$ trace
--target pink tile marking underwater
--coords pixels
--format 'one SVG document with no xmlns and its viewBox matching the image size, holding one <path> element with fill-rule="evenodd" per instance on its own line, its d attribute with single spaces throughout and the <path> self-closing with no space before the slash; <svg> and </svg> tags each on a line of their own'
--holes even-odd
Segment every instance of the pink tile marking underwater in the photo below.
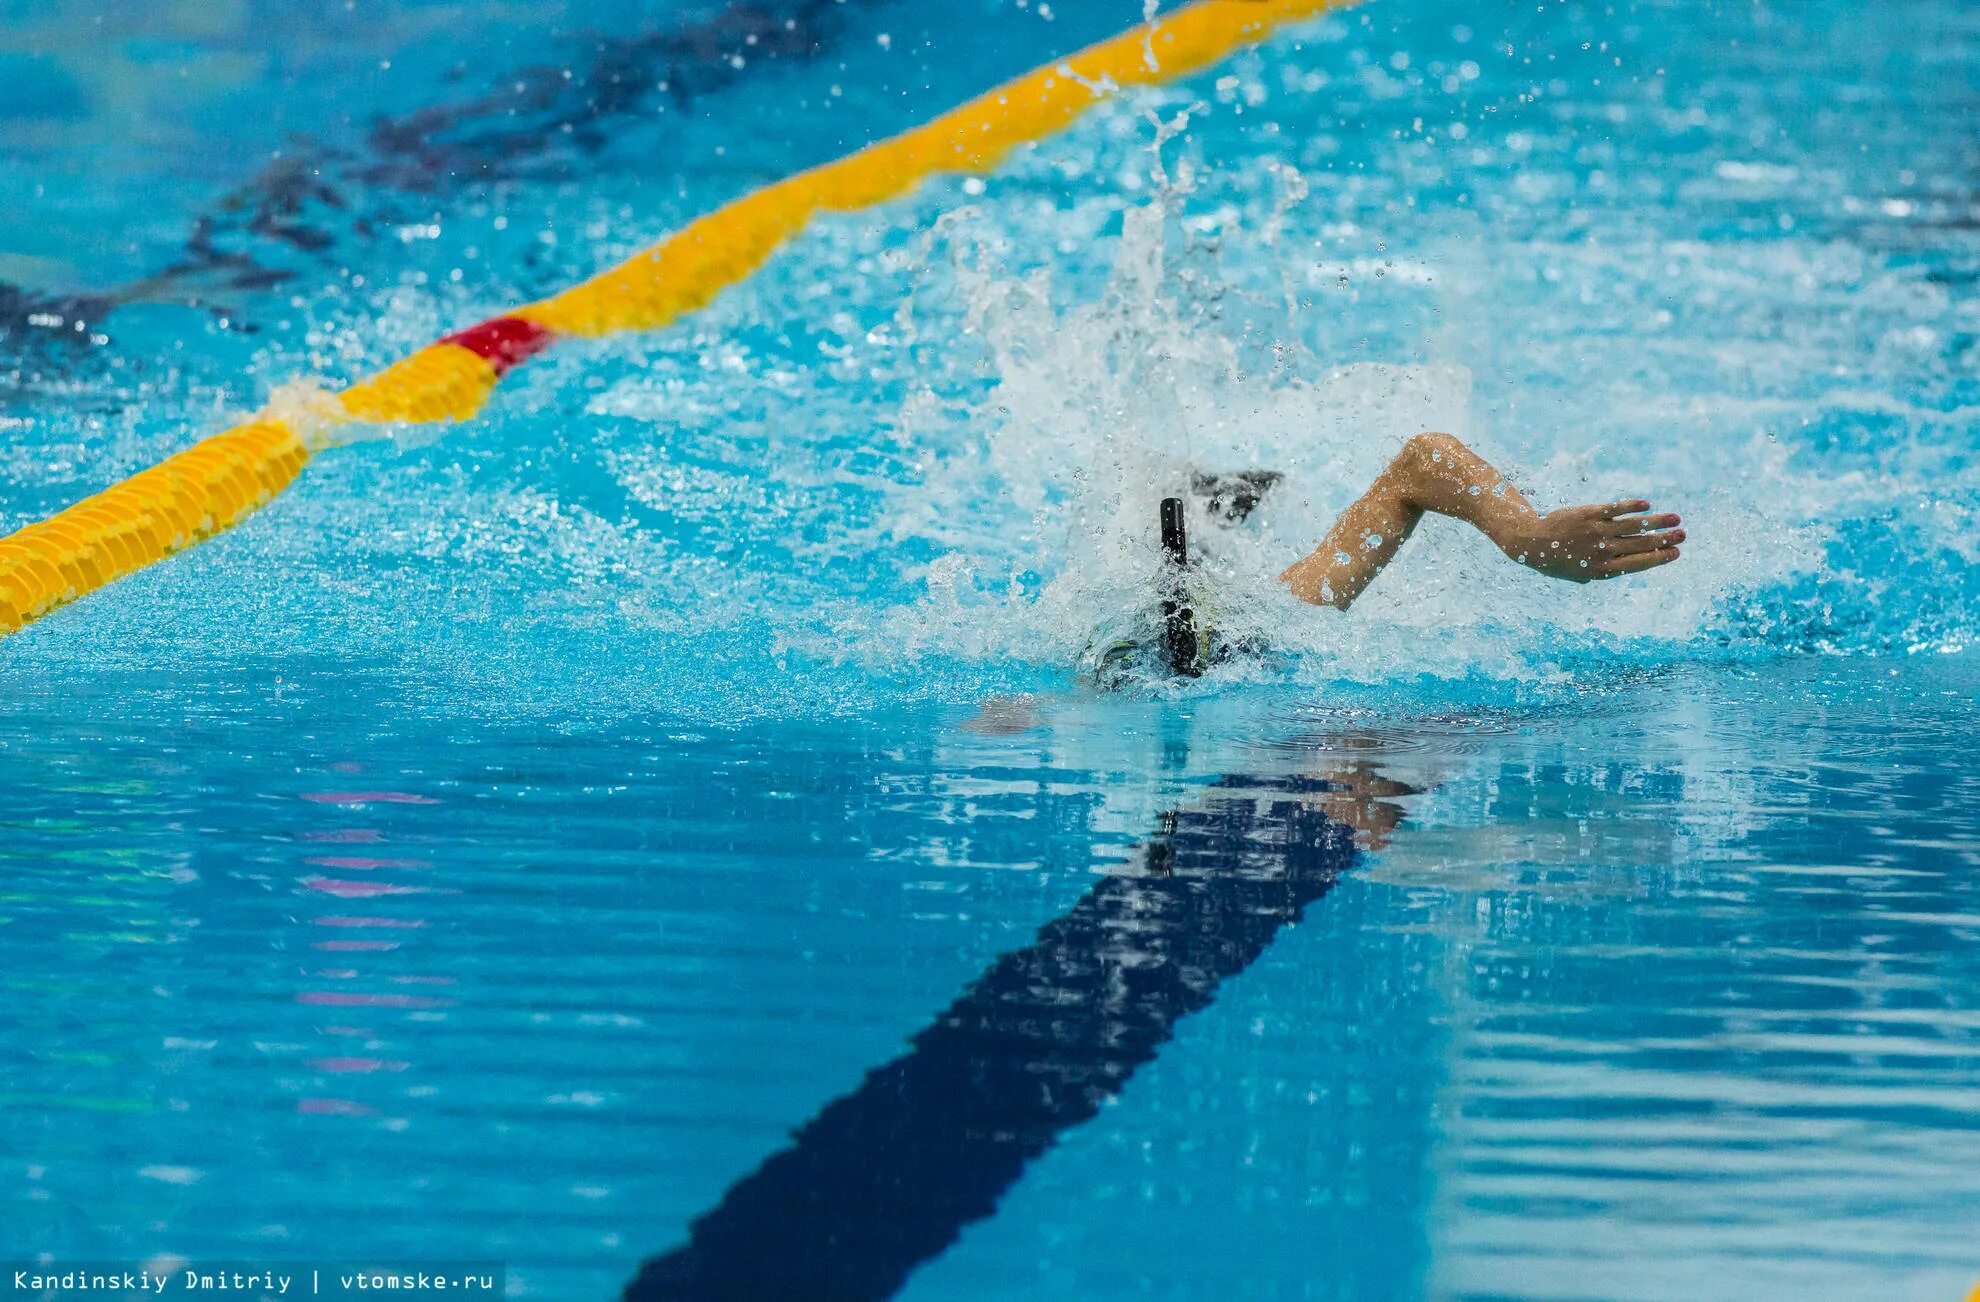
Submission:
<svg viewBox="0 0 1980 1302">
<path fill-rule="evenodd" d="M 400 994 L 373 994 L 332 991 L 306 991 L 297 995 L 297 1002 L 317 1006 L 425 1009 L 451 1006 L 453 1001 L 441 1000 L 426 997 Z"/>
<path fill-rule="evenodd" d="M 301 886 L 342 898 L 350 898 L 418 894 L 425 893 L 424 888 L 394 885 L 383 883 L 349 881 L 319 877 L 303 879 Z"/>
<path fill-rule="evenodd" d="M 297 1112 L 304 1115 L 329 1115 L 359 1117 L 375 1116 L 373 1109 L 349 1100 L 322 1098 L 306 1098 L 298 1101 Z"/>
<path fill-rule="evenodd" d="M 382 1071 L 403 1071 L 410 1065 L 406 1062 L 357 1057 L 328 1057 L 311 1060 L 310 1066 L 323 1072 L 342 1073 L 368 1073 Z"/>
</svg>

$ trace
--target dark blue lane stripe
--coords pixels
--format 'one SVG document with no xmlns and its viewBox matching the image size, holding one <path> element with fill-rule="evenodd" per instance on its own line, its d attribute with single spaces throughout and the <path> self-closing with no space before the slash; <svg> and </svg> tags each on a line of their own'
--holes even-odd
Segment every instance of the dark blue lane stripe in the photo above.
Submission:
<svg viewBox="0 0 1980 1302">
<path fill-rule="evenodd" d="M 1351 828 L 1324 815 L 1309 798 L 1334 788 L 1322 781 L 1225 779 L 1197 806 L 1170 814 L 1134 872 L 1103 878 L 1066 913 L 1043 927 L 1032 945 L 1003 955 L 912 1041 L 908 1053 L 871 1071 L 857 1089 L 829 1104 L 692 1226 L 686 1244 L 647 1262 L 623 1293 L 627 1302 L 793 1299 L 866 1300 L 890 1297 L 919 1265 L 945 1250 L 969 1223 L 990 1216 L 1003 1192 L 1066 1131 L 1090 1119 L 1171 1036 L 1178 1021 L 1210 1004 L 1221 981 L 1242 971 L 1355 861 Z"/>
</svg>

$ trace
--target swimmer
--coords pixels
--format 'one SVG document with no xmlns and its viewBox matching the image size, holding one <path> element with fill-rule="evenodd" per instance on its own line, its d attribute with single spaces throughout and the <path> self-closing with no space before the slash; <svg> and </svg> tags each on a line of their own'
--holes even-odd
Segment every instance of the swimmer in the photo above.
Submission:
<svg viewBox="0 0 1980 1302">
<path fill-rule="evenodd" d="M 1425 432 L 1411 438 L 1364 494 L 1341 513 L 1315 551 L 1278 576 L 1301 601 L 1346 611 L 1392 560 L 1427 511 L 1463 520 L 1483 532 L 1508 558 L 1550 577 L 1585 583 L 1646 571 L 1678 560 L 1685 536 L 1677 513 L 1654 513 L 1644 498 L 1566 507 L 1542 515 L 1512 483 L 1453 435 Z M 1158 612 L 1151 611 L 1145 635 L 1090 646 L 1082 658 L 1094 685 L 1109 691 L 1160 677 L 1196 677 L 1219 662 L 1260 649 L 1248 643 L 1226 641 L 1196 603 L 1203 593 L 1193 583 L 1179 499 L 1162 502 L 1161 539 L 1165 561 Z M 1224 526 L 1241 525 L 1282 478 L 1276 471 L 1249 471 L 1218 475 L 1194 473 L 1189 488 L 1209 519 Z M 1040 697 L 993 701 L 964 727 L 990 733 L 1022 732 L 1035 724 Z"/>
<path fill-rule="evenodd" d="M 1345 611 L 1391 561 L 1427 511 L 1449 516 L 1472 524 L 1512 560 L 1550 577 L 1576 582 L 1601 581 L 1656 568 L 1677 560 L 1685 536 L 1676 513 L 1651 513 L 1651 503 L 1642 499 L 1564 507 L 1542 515 L 1512 483 L 1455 437 L 1428 432 L 1412 437 L 1364 495 L 1342 513 L 1315 551 L 1278 576 L 1300 600 Z"/>
</svg>

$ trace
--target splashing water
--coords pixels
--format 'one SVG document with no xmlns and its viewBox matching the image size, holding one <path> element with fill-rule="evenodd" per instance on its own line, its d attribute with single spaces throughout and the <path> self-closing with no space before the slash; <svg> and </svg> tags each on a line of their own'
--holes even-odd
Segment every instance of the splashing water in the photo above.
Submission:
<svg viewBox="0 0 1980 1302">
<path fill-rule="evenodd" d="M 1275 579 L 1373 479 L 1410 434 L 1437 429 L 1492 446 L 1475 426 L 1470 372 L 1454 363 L 1330 363 L 1312 354 L 1283 321 L 1230 331 L 1215 308 L 1231 288 L 1215 278 L 1215 255 L 1183 229 L 1190 169 L 1172 181 L 1160 164 L 1160 146 L 1187 127 L 1187 113 L 1159 126 L 1152 150 L 1156 199 L 1126 213 L 1104 294 L 1061 306 L 1048 276 L 1005 277 L 963 227 L 954 231 L 955 275 L 991 386 L 973 403 L 917 392 L 898 418 L 903 440 L 945 450 L 922 492 L 896 503 L 883 532 L 889 546 L 924 541 L 940 552 L 925 568 L 926 600 L 884 612 L 864 642 L 889 649 L 1089 667 L 1109 644 L 1155 638 L 1161 566 L 1154 507 L 1165 496 L 1185 497 L 1202 566 L 1195 598 L 1226 640 L 1268 652 L 1229 663 L 1222 678 L 1298 677 L 1310 681 L 1387 682 L 1414 675 L 1550 678 L 1580 660 L 1673 661 L 1719 643 L 1726 613 L 1741 595 L 1780 591 L 1820 568 L 1822 531 L 1769 510 L 1782 468 L 1779 446 L 1762 440 L 1744 449 L 1750 467 L 1703 493 L 1678 459 L 1652 443 L 1560 448 L 1538 464 L 1506 466 L 1543 503 L 1644 494 L 1684 510 L 1699 543 L 1678 567 L 1650 576 L 1588 586 L 1549 583 L 1511 565 L 1470 529 L 1432 516 L 1351 617 L 1297 603 Z M 1207 510 L 1193 475 L 1270 470 L 1284 476 L 1246 521 L 1233 523 Z M 1237 234 L 1250 258 L 1273 252 L 1273 228 L 1305 192 L 1297 171 L 1275 164 L 1285 198 L 1257 244 Z"/>
</svg>

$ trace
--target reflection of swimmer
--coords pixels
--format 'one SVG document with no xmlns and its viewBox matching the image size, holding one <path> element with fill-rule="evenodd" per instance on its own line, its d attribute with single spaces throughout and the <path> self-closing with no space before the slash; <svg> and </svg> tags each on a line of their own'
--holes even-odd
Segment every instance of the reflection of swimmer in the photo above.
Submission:
<svg viewBox="0 0 1980 1302">
<path fill-rule="evenodd" d="M 1427 433 L 1414 436 L 1363 496 L 1345 510 L 1313 553 L 1279 576 L 1302 601 L 1346 610 L 1391 560 L 1427 511 L 1472 523 L 1511 559 L 1551 577 L 1578 582 L 1609 579 L 1676 561 L 1684 537 L 1677 514 L 1648 514 L 1651 503 L 1640 499 L 1567 507 L 1542 515 L 1507 479 L 1452 435 Z"/>
</svg>

